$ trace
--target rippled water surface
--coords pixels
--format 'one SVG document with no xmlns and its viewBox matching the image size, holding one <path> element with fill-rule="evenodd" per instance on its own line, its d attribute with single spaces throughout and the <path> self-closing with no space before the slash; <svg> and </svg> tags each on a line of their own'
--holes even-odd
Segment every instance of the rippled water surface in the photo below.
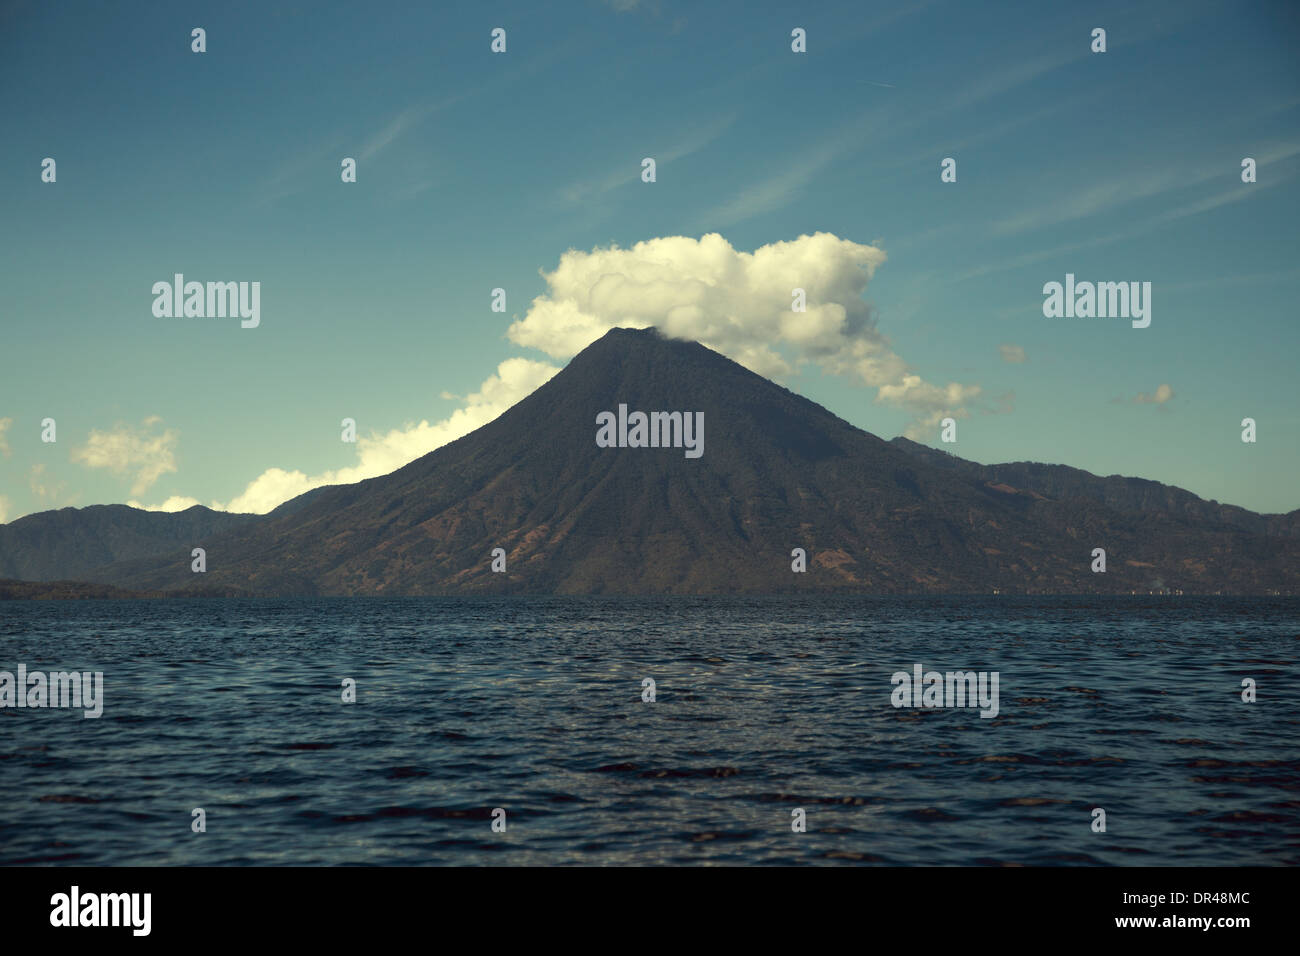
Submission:
<svg viewBox="0 0 1300 956">
<path fill-rule="evenodd" d="M 107 864 L 591 864 L 719 863 L 1048 864 L 1300 864 L 1300 603 L 1293 599 L 1161 598 L 817 598 L 790 599 L 376 599 L 0 602 L 0 670 L 101 670 L 105 713 L 97 720 L 66 710 L 0 709 L 0 862 Z M 891 674 L 919 663 L 927 669 L 999 671 L 1000 713 L 982 720 L 974 709 L 904 709 L 891 706 Z M 1243 678 L 1258 682 L 1258 703 L 1241 702 Z M 358 702 L 341 703 L 341 681 L 356 679 Z M 207 833 L 191 833 L 191 810 L 206 810 Z M 491 810 L 506 809 L 507 832 L 493 833 Z M 1093 807 L 1107 811 L 1107 832 L 1092 832 Z M 795 808 L 807 813 L 807 833 L 790 830 Z M 642 702 L 642 679 L 656 681 L 657 701 Z"/>
</svg>

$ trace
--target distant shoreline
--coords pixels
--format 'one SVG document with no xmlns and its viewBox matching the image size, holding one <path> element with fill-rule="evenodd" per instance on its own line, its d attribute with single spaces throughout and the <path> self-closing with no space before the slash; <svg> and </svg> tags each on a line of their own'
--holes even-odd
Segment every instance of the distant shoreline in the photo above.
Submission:
<svg viewBox="0 0 1300 956">
<path fill-rule="evenodd" d="M 684 593 L 671 592 L 636 594 L 597 593 L 589 594 L 548 594 L 533 592 L 501 593 L 482 592 L 427 594 L 261 594 L 216 588 L 179 591 L 135 591 L 102 584 L 73 581 L 42 582 L 0 579 L 0 600 L 94 600 L 226 598 L 284 600 L 312 598 L 327 599 L 488 599 L 607 598 L 616 600 L 663 598 L 697 599 L 739 597 L 748 598 L 803 599 L 817 595 L 831 597 L 918 598 L 986 597 L 1085 598 L 1169 597 L 1296 598 L 1300 595 L 1273 591 L 1249 592 L 1203 592 L 1180 589 L 1157 591 L 1107 592 L 1039 592 L 1035 591 L 953 592 L 921 591 L 895 592 L 857 592 L 840 589 L 815 590 L 809 589 L 779 593 L 726 592 Z"/>
<path fill-rule="evenodd" d="M 73 581 L 37 582 L 13 580 L 0 580 L 0 600 L 21 600 L 25 599 L 50 600 L 125 599 L 160 598 L 171 596 L 168 592 L 154 591 L 132 591 L 105 585 Z"/>
</svg>

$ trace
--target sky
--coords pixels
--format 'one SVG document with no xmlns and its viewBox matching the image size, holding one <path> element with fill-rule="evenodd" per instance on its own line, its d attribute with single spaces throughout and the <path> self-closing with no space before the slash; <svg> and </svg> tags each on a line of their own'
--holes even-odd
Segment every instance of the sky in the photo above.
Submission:
<svg viewBox="0 0 1300 956">
<path fill-rule="evenodd" d="M 382 475 L 500 415 L 611 326 L 652 326 L 703 342 L 883 438 L 905 435 L 984 463 L 1029 459 L 1152 479 L 1264 513 L 1300 508 L 1296 224 L 1300 210 L 1300 7 L 1290 3 L 870 3 L 653 2 L 330 4 L 279 2 L 52 4 L 9 1 L 0 14 L 0 523 L 52 508 L 121 502 L 174 511 L 194 504 L 261 513 L 314 486 Z M 1044 285 L 1076 281 L 1150 283 L 1150 326 L 1136 329 L 1127 318 L 1046 317 Z M 260 318 L 157 316 L 155 282 L 260 282 Z M 955 444 L 939 441 L 946 417 L 957 422 Z M 1242 419 L 1256 421 L 1256 442 L 1242 442 Z M 343 159 L 356 160 L 356 182 L 342 182 Z M 355 419 L 357 441 L 343 441 L 342 419 Z M 1255 182 L 1243 182 L 1242 159 L 1255 159 Z M 793 288 L 804 288 L 806 312 L 793 311 Z M 956 181 L 942 181 L 943 160 L 955 159 Z M 494 28 L 505 30 L 505 52 L 492 52 Z"/>
</svg>

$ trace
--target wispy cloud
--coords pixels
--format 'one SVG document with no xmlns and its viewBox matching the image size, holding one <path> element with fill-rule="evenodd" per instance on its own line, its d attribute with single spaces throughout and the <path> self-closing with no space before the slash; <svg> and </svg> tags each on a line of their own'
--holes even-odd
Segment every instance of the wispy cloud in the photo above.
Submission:
<svg viewBox="0 0 1300 956">
<path fill-rule="evenodd" d="M 795 201 L 822 171 L 862 148 L 870 133 L 873 146 L 895 141 L 940 122 L 948 124 L 952 112 L 1008 92 L 1088 55 L 1086 45 L 1082 54 L 1059 51 L 1024 64 L 995 73 L 932 110 L 918 113 L 893 103 L 882 104 L 855 117 L 808 150 L 783 164 L 782 171 L 741 189 L 735 196 L 710 210 L 698 224 L 699 230 L 713 230 L 775 211 Z M 1025 125 L 1056 115 L 1072 104 L 1056 102 L 1028 114 L 1017 114 L 1000 123 L 989 125 L 944 149 L 956 150 L 994 139 Z M 949 154 L 936 152 L 936 147 L 928 146 L 921 150 L 895 157 L 879 168 L 894 168 Z M 902 8 L 897 15 L 915 11 Z M 871 81 L 876 86 L 891 86 Z M 1095 93 L 1077 99 L 1091 98 Z"/>
<path fill-rule="evenodd" d="M 996 236 L 1012 235 L 1091 217 L 1168 193 L 1189 189 L 1215 179 L 1234 179 L 1241 170 L 1220 163 L 1204 164 L 1196 168 L 1162 169 L 1156 172 L 1133 170 L 1087 187 L 1065 190 L 1055 185 L 1053 201 L 1043 206 L 994 223 L 991 231 Z M 1285 144 L 1256 156 L 1257 168 L 1263 168 L 1300 153 L 1300 144 Z M 1190 215 L 1236 199 L 1224 198 L 1204 205 L 1192 204 L 1181 215 Z M 1248 193 L 1235 188 L 1231 192 L 1244 199 Z M 1168 221 L 1163 217 L 1157 217 L 1157 221 Z"/>
<path fill-rule="evenodd" d="M 710 231 L 762 215 L 783 207 L 796 200 L 820 172 L 861 145 L 871 128 L 869 121 L 880 115 L 875 111 L 871 111 L 844 125 L 810 149 L 786 164 L 782 172 L 758 182 L 742 190 L 731 199 L 708 211 L 698 224 L 700 229 Z"/>
<path fill-rule="evenodd" d="M 416 127 L 436 113 L 462 98 L 463 94 L 438 103 L 409 107 L 398 113 L 391 121 L 369 138 L 359 153 L 359 160 L 363 161 L 372 159 L 380 154 L 405 133 Z"/>
<path fill-rule="evenodd" d="M 1149 405 L 1164 406 L 1177 394 L 1168 383 L 1160 383 L 1153 393 L 1139 392 L 1136 396 L 1128 398 L 1118 397 L 1111 400 L 1111 404 L 1122 405 Z"/>
<path fill-rule="evenodd" d="M 995 222 L 989 231 L 996 236 L 1009 236 L 1091 217 L 1125 205 L 1175 190 L 1189 188 L 1216 177 L 1222 177 L 1225 172 L 1221 164 L 1216 166 L 1204 166 L 1195 171 L 1162 169 L 1156 172 L 1127 172 L 1123 175 L 1082 188 L 1063 189 L 1058 181 L 1053 187 L 1054 197 L 1050 203 Z"/>
<path fill-rule="evenodd" d="M 32 495 L 36 500 L 44 505 L 53 505 L 58 499 L 67 483 L 57 480 L 48 473 L 46 464 L 38 463 L 31 466 L 29 477 L 29 488 Z"/>
<path fill-rule="evenodd" d="M 965 86 L 943 105 L 943 112 L 960 111 L 1006 93 L 1081 60 L 1091 54 L 1085 43 L 1075 43 L 1068 50 L 1061 48 L 989 73 Z"/>
<path fill-rule="evenodd" d="M 603 176 L 574 182 L 560 190 L 562 200 L 572 204 L 584 203 L 608 193 L 617 188 L 637 181 L 641 174 L 640 160 L 646 155 L 655 159 L 657 169 L 702 150 L 723 135 L 736 119 L 736 114 L 731 113 L 706 126 L 696 130 L 667 151 L 649 150 L 621 161 L 618 165 Z"/>
<path fill-rule="evenodd" d="M 1162 383 L 1156 389 L 1154 393 L 1140 392 L 1133 401 L 1137 404 L 1153 404 L 1162 405 L 1174 397 L 1175 393 L 1171 386 L 1166 383 Z"/>
<path fill-rule="evenodd" d="M 907 18 L 921 13 L 933 6 L 939 0 L 909 0 L 884 9 L 875 3 L 856 10 L 853 19 L 856 26 L 844 24 L 830 36 L 812 34 L 810 41 L 818 52 L 829 51 L 845 45 L 858 50 L 864 40 Z M 872 85 L 885 86 L 889 85 L 868 80 Z"/>
<path fill-rule="evenodd" d="M 339 133 L 299 153 L 277 167 L 263 185 L 257 205 L 275 202 L 306 190 L 321 181 L 321 169 L 328 168 L 337 179 L 338 162 L 345 156 L 352 156 L 363 162 L 378 159 L 394 144 L 438 114 L 470 99 L 491 95 L 522 81 L 570 56 L 576 47 L 576 38 L 566 43 L 558 44 L 511 69 L 504 69 L 482 84 L 404 107 L 363 140 L 359 152 L 356 145 L 357 137 Z"/>
<path fill-rule="evenodd" d="M 1007 260 L 989 263 L 958 274 L 951 281 L 958 282 L 986 275 L 1017 269 L 1074 252 L 1132 238 L 1149 233 L 1178 220 L 1212 210 L 1225 205 L 1250 199 L 1293 178 L 1289 176 L 1278 176 L 1268 183 L 1242 184 L 1211 196 L 1194 201 L 1146 218 L 1136 226 L 1110 234 L 1026 254 Z"/>
<path fill-rule="evenodd" d="M 252 206 L 262 206 L 274 203 L 309 189 L 316 183 L 321 181 L 322 171 L 335 169 L 344 154 L 341 136 L 326 140 L 322 139 L 278 164 L 261 184 L 251 202 Z"/>
<path fill-rule="evenodd" d="M 139 428 L 123 424 L 119 424 L 108 430 L 92 430 L 85 444 L 74 448 L 71 454 L 71 460 L 91 468 L 106 469 L 114 474 L 132 476 L 131 495 L 138 495 L 149 489 L 163 474 L 176 472 L 175 450 L 180 434 L 173 429 L 164 429 L 160 434 L 150 431 L 162 420 L 156 416 L 149 416 Z"/>
</svg>

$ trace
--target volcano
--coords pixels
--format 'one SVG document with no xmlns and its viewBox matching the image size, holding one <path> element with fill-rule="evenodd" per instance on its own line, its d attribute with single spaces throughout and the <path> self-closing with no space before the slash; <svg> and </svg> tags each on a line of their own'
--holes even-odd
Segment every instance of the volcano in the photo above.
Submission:
<svg viewBox="0 0 1300 956">
<path fill-rule="evenodd" d="M 491 423 L 380 478 L 315 490 L 263 517 L 240 522 L 146 557 L 80 569 L 80 579 L 134 590 L 269 595 L 599 594 L 855 592 L 866 593 L 1115 593 L 1180 590 L 1190 593 L 1295 593 L 1300 590 L 1300 513 L 1271 517 L 1204 501 L 1184 491 L 1141 479 L 1097 477 L 1076 469 L 1028 463 L 985 467 L 905 440 L 884 441 L 698 343 L 670 339 L 653 330 L 613 329 L 576 356 L 565 369 Z M 598 444 L 598 423 L 623 406 L 627 409 L 669 409 L 700 417 L 702 454 L 690 458 L 680 448 Z M 206 549 L 206 573 L 191 571 L 191 545 Z M 1106 573 L 1092 571 L 1095 548 L 1106 550 Z M 792 571 L 795 548 L 806 553 L 806 572 Z"/>
</svg>

